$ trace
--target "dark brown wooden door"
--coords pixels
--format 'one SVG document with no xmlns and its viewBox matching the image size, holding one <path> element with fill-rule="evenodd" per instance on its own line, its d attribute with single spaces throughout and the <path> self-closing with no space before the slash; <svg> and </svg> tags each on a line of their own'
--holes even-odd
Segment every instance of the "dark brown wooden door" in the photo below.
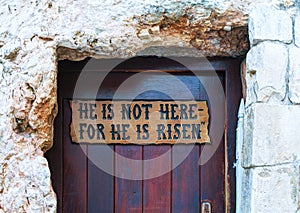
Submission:
<svg viewBox="0 0 300 213">
<path fill-rule="evenodd" d="M 199 166 L 199 157 L 205 145 L 148 145 L 143 146 L 135 145 L 110 145 L 112 152 L 103 152 L 104 145 L 96 145 L 86 144 L 81 146 L 72 142 L 70 136 L 71 111 L 68 100 L 73 98 L 75 85 L 82 68 L 88 60 L 77 62 L 64 61 L 59 63 L 58 84 L 58 97 L 59 111 L 55 124 L 55 136 L 53 148 L 46 153 L 51 170 L 54 189 L 57 194 L 58 202 L 58 212 L 149 212 L 153 213 L 158 212 L 186 213 L 201 212 L 201 202 L 207 202 L 211 204 L 212 212 L 225 212 L 226 209 L 234 213 L 235 185 L 233 164 L 235 157 L 235 132 L 237 109 L 241 93 L 241 89 L 239 77 L 239 69 L 240 59 L 214 59 L 210 63 L 217 72 L 224 89 L 226 98 L 225 119 L 225 131 L 222 140 L 211 158 L 206 164 Z M 200 71 L 196 73 L 201 80 L 177 63 L 161 58 L 136 58 L 120 66 L 107 76 L 97 92 L 96 98 L 100 100 L 120 99 L 124 100 L 131 99 L 133 95 L 136 100 L 186 100 L 191 98 L 174 83 L 174 77 L 182 82 L 188 89 L 195 100 L 207 100 L 209 109 L 213 108 L 209 100 L 207 92 L 203 86 L 203 82 L 210 82 L 206 85 L 214 86 L 214 81 L 211 75 L 211 69 L 192 58 L 190 63 Z M 141 177 L 146 177 L 164 168 L 166 164 L 170 167 L 170 171 L 163 175 L 155 178 L 142 180 L 129 180 L 109 174 L 98 167 L 89 157 L 95 160 L 100 153 L 105 156 L 105 165 L 112 171 L 120 173 L 129 171 Z M 81 90 L 78 98 L 87 99 L 96 99 L 90 91 L 97 85 L 97 78 L 103 74 L 100 69 L 88 72 L 87 76 L 90 81 Z M 147 160 L 156 158 L 164 154 L 164 166 L 159 164 L 153 166 L 145 163 L 131 164 L 121 158 L 116 157 L 115 153 L 134 160 Z M 129 86 L 123 87 L 122 91 L 117 90 L 121 84 L 142 70 L 152 70 L 142 75 L 142 79 Z M 192 151 L 179 166 L 172 170 L 171 168 L 180 155 L 184 155 L 191 146 L 193 146 Z M 213 152 L 213 142 L 208 147 L 204 152 Z M 214 126 L 210 126 L 211 135 L 214 131 Z M 160 71 L 170 74 L 165 74 Z"/>
</svg>

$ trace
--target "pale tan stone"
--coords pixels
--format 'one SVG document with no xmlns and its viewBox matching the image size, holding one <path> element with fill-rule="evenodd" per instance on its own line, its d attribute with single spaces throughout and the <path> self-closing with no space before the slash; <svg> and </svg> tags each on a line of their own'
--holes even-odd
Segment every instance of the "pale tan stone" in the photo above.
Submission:
<svg viewBox="0 0 300 213">
<path fill-rule="evenodd" d="M 298 169 L 297 170 L 293 164 L 278 166 L 270 167 L 262 167 L 252 168 L 248 170 L 251 183 L 248 183 L 249 187 L 249 191 L 245 193 L 246 198 L 245 200 L 250 203 L 248 209 L 244 209 L 244 213 L 252 212 L 263 213 L 267 212 L 278 213 L 292 213 L 296 212 L 298 208 L 296 196 L 296 186 L 298 182 L 296 178 Z"/>
<path fill-rule="evenodd" d="M 288 64 L 288 51 L 285 45 L 281 43 L 267 41 L 259 44 L 255 46 L 248 52 L 246 60 L 247 71 L 246 78 L 247 90 L 247 94 L 246 105 L 258 102 L 266 102 L 279 103 L 284 100 L 286 93 L 286 79 Z"/>
<path fill-rule="evenodd" d="M 290 163 L 300 160 L 300 145 L 299 140 L 300 134 L 299 130 L 300 122 L 300 105 L 291 105 L 259 104 L 252 104 L 246 111 L 244 127 L 245 126 L 242 165 L 247 168 L 251 167 L 273 165 L 285 163 Z"/>
<path fill-rule="evenodd" d="M 300 60 L 299 62 L 300 54 L 300 48 L 294 47 L 293 47 L 289 49 L 289 59 L 290 63 L 289 68 L 289 97 L 291 101 L 295 104 L 300 104 Z"/>
<path fill-rule="evenodd" d="M 291 43 L 293 39 L 292 19 L 289 14 L 285 11 L 276 9 L 270 5 L 263 5 L 259 4 L 253 8 L 249 17 L 249 30 L 250 34 L 249 35 L 250 43 L 253 45 L 257 44 L 258 42 L 270 40 L 275 41 L 281 41 L 285 43 Z"/>
</svg>

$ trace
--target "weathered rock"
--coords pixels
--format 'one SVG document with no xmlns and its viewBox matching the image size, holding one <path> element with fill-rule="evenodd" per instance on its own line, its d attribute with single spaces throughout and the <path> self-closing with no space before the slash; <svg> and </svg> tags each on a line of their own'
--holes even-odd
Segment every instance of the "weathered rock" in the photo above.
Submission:
<svg viewBox="0 0 300 213">
<path fill-rule="evenodd" d="M 290 60 L 289 69 L 289 97 L 292 102 L 296 104 L 300 104 L 300 60 L 299 62 L 300 54 L 300 48 L 294 47 L 293 47 L 289 49 L 289 62 Z"/>
<path fill-rule="evenodd" d="M 300 49 L 300 14 L 297 14 L 299 15 L 295 17 L 294 28 L 295 39 L 295 43 Z"/>
<path fill-rule="evenodd" d="M 276 8 L 269 5 L 257 5 L 259 6 L 254 6 L 249 17 L 249 32 L 250 32 L 249 36 L 250 42 L 252 46 L 262 41 L 270 40 L 277 41 L 281 41 L 285 43 L 291 43 L 293 39 L 293 35 L 292 20 L 288 13 L 284 11 L 276 9 Z"/>
<path fill-rule="evenodd" d="M 299 127 L 300 125 L 300 106 L 267 104 L 252 104 L 246 111 L 245 127 L 242 165 L 247 168 L 251 167 L 273 165 L 285 163 L 291 163 L 300 159 Z"/>
<path fill-rule="evenodd" d="M 281 102 L 285 98 L 286 92 L 286 77 L 288 62 L 288 53 L 287 49 L 284 44 L 271 42 L 267 41 L 268 42 L 263 42 L 254 47 L 248 52 L 246 61 L 247 69 L 246 81 L 247 85 L 247 93 L 246 106 L 256 102 Z"/>
<path fill-rule="evenodd" d="M 267 167 L 260 167 L 248 169 L 245 169 L 244 188 L 248 190 L 243 191 L 243 197 L 246 202 L 242 212 L 245 213 L 259 212 L 263 213 L 264 212 L 281 213 L 283 212 L 288 213 L 292 213 L 296 212 L 298 207 L 296 197 L 296 186 L 298 182 L 297 177 L 298 168 L 297 170 L 292 163 L 287 165 Z"/>
<path fill-rule="evenodd" d="M 31 40 L 5 44 L 0 50 L 0 55 L 3 55 L 3 65 L 1 87 L 1 97 L 4 102 L 1 106 L 0 147 L 0 190 L 1 194 L 0 199 L 0 208 L 7 212 L 55 212 L 56 206 L 56 201 L 54 192 L 51 186 L 50 173 L 46 159 L 43 156 L 42 150 L 46 150 L 50 148 L 53 140 L 53 121 L 56 114 L 56 52 L 52 42 L 47 42 L 34 36 Z"/>
</svg>

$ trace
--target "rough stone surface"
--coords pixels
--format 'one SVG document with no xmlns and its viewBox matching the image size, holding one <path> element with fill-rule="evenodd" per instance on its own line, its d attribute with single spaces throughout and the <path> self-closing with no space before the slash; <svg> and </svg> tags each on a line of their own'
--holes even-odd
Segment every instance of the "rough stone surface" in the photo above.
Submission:
<svg viewBox="0 0 300 213">
<path fill-rule="evenodd" d="M 246 168 L 258 166 L 277 165 L 275 164 L 290 163 L 300 160 L 299 125 L 300 127 L 300 106 L 294 105 L 290 105 L 258 104 L 253 104 L 248 108 L 246 112 L 243 154 L 242 165 Z"/>
<path fill-rule="evenodd" d="M 46 40 L 53 40 L 59 45 L 87 53 L 91 55 L 95 54 L 101 57 L 121 57 L 132 56 L 138 51 L 148 46 L 165 46 L 180 45 L 199 48 L 204 54 L 212 56 L 217 55 L 244 55 L 249 47 L 248 43 L 247 22 L 250 1 L 225 0 L 217 1 L 202 1 L 194 0 L 182 1 L 172 0 L 164 1 L 160 0 L 150 1 L 145 0 L 127 1 L 108 0 L 99 2 L 90 0 L 80 1 L 40 1 L 36 2 L 23 0 L 16 0 L 12 2 L 2 1 L 0 36 L 0 40 L 9 39 L 15 36 L 21 39 L 29 39 L 35 35 Z M 160 33 L 152 32 L 153 27 L 160 26 Z M 148 31 L 149 35 L 143 36 Z"/>
<path fill-rule="evenodd" d="M 52 42 L 46 42 L 34 36 L 31 40 L 23 41 L 7 42 L 0 50 L 2 68 L 0 85 L 1 87 L 1 97 L 4 102 L 0 107 L 1 120 L 0 131 L 0 169 L 1 173 L 0 178 L 0 209 L 6 212 L 54 212 L 56 207 L 55 195 L 52 189 L 50 179 L 50 173 L 46 159 L 43 156 L 42 150 L 45 150 L 51 146 L 53 138 L 53 121 L 56 114 L 56 52 Z"/>
<path fill-rule="evenodd" d="M 295 43 L 299 48 L 300 46 L 300 13 L 299 15 L 295 17 L 294 28 L 295 39 Z"/>
<path fill-rule="evenodd" d="M 266 5 L 264 6 L 260 5 L 254 7 L 249 17 L 249 33 L 250 31 L 249 37 L 251 45 L 255 45 L 259 42 L 269 40 L 277 41 L 281 41 L 285 43 L 291 43 L 293 39 L 293 34 L 292 19 L 289 14 L 285 11 L 279 10 L 274 7 L 270 7 L 270 5 Z"/>
<path fill-rule="evenodd" d="M 284 44 L 273 42 L 266 41 L 259 44 L 255 46 L 248 52 L 246 60 L 247 68 L 246 80 L 247 88 L 247 93 L 246 106 L 256 102 L 280 102 L 285 99 L 286 91 L 286 79 L 288 63 L 288 51 Z"/>
<path fill-rule="evenodd" d="M 294 47 L 293 47 L 289 49 L 289 62 L 290 60 L 289 71 L 289 97 L 292 102 L 296 104 L 300 104 L 300 59 L 300 48 Z"/>
<path fill-rule="evenodd" d="M 296 187 L 298 181 L 297 176 L 298 169 L 295 168 L 293 164 L 287 164 L 289 165 L 284 165 L 268 167 L 261 167 L 246 169 L 245 170 L 244 188 L 248 190 L 243 191 L 243 196 L 245 200 L 249 201 L 249 205 L 245 205 L 242 211 L 244 213 L 248 213 L 252 212 L 263 213 L 267 212 L 278 213 L 295 213 L 298 207 L 296 197 L 297 192 Z M 250 183 L 249 180 L 254 180 Z"/>
</svg>

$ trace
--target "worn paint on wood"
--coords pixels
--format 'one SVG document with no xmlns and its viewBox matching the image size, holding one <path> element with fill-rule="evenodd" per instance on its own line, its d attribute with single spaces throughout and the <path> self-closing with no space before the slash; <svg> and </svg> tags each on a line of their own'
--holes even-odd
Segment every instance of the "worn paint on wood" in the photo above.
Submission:
<svg viewBox="0 0 300 213">
<path fill-rule="evenodd" d="M 210 142 L 208 131 L 209 117 L 207 103 L 206 101 L 112 101 L 90 100 L 71 100 L 70 105 L 72 109 L 71 138 L 73 142 L 82 143 L 94 143 L 111 144 L 116 143 L 129 144 L 147 144 L 151 143 L 158 144 L 167 143 L 165 144 L 186 143 L 201 143 Z"/>
</svg>

